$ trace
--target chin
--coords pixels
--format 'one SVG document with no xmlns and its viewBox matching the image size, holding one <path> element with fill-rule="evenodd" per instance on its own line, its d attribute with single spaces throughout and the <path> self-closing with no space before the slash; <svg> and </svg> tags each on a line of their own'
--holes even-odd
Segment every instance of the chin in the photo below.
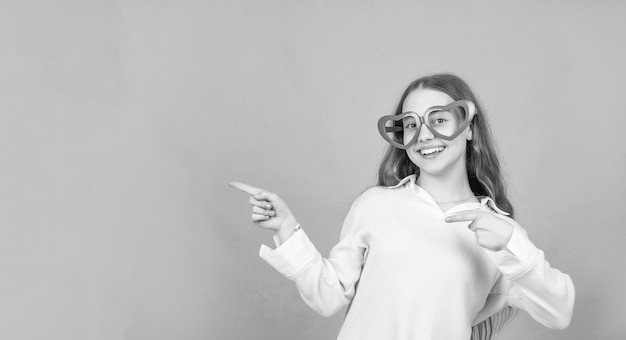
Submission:
<svg viewBox="0 0 626 340">
<path fill-rule="evenodd" d="M 445 167 L 425 166 L 418 166 L 420 169 L 420 174 L 426 174 L 432 176 L 437 176 L 441 175 L 446 172 L 445 171 Z"/>
<path fill-rule="evenodd" d="M 457 162 L 463 162 L 463 166 L 465 163 L 465 158 L 462 156 L 451 159 L 449 154 L 447 155 L 442 154 L 438 157 L 434 159 L 425 159 L 418 154 L 417 153 L 409 154 L 410 160 L 420 169 L 420 173 L 424 173 L 429 175 L 436 176 L 444 174 L 456 167 Z"/>
</svg>

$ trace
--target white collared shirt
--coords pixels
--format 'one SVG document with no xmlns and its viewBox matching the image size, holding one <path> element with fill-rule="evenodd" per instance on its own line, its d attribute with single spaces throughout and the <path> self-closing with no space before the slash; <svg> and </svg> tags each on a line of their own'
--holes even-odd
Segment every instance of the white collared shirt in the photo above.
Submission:
<svg viewBox="0 0 626 340">
<path fill-rule="evenodd" d="M 480 203 L 463 203 L 443 213 L 431 196 L 415 183 L 415 175 L 410 175 L 394 187 L 371 187 L 355 200 L 344 222 L 339 242 L 331 251 L 327 259 L 322 257 L 303 230 L 299 230 L 281 245 L 275 237 L 277 248 L 273 250 L 262 244 L 259 255 L 282 274 L 295 282 L 303 299 L 309 306 L 323 315 L 332 315 L 347 304 L 351 305 L 337 339 L 469 339 L 472 326 L 482 321 L 508 305 L 524 309 L 536 320 L 547 327 L 562 328 L 567 326 L 571 318 L 575 296 L 574 286 L 569 276 L 553 268 L 545 261 L 543 252 L 531 243 L 522 227 L 513 221 L 515 228 L 505 251 L 490 251 L 479 246 L 472 231 L 467 228 L 468 222 L 448 223 L 444 220 L 447 214 L 465 210 L 488 209 L 504 215 L 509 215 L 497 207 L 490 197 L 480 197 Z"/>
</svg>

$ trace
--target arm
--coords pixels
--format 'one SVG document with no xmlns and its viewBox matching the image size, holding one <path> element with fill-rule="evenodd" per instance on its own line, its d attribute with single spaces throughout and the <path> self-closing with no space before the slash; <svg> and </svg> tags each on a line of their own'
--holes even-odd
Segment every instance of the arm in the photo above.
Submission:
<svg viewBox="0 0 626 340">
<path fill-rule="evenodd" d="M 552 267 L 545 259 L 544 253 L 529 240 L 525 231 L 517 222 L 501 213 L 490 208 L 476 210 L 456 213 L 447 217 L 446 221 L 451 222 L 472 221 L 467 227 L 474 232 L 478 244 L 484 248 L 503 276 L 500 287 L 496 287 L 494 297 L 498 295 L 507 296 L 507 304 L 525 310 L 537 321 L 547 327 L 562 329 L 568 326 L 572 316 L 575 297 L 575 291 L 573 283 L 569 276 Z M 508 293 L 502 294 L 507 289 Z"/>
<path fill-rule="evenodd" d="M 303 230 L 296 231 L 285 242 L 281 242 L 277 234 L 274 239 L 278 246 L 274 251 L 262 244 L 260 251 L 260 256 L 282 274 L 289 279 L 295 282 L 302 298 L 309 306 L 324 316 L 330 316 L 336 312 L 351 301 L 355 293 L 356 284 L 359 279 L 363 262 L 365 249 L 355 246 L 352 238 L 354 229 L 358 224 L 358 210 L 354 203 L 344 222 L 339 243 L 333 247 L 328 258 L 323 258 Z"/>
<path fill-rule="evenodd" d="M 544 252 L 536 247 L 528 238 L 523 228 L 512 219 L 506 219 L 514 225 L 514 229 L 510 239 L 505 249 L 497 251 L 486 249 L 487 254 L 494 262 L 503 275 L 505 280 L 511 282 L 508 297 L 508 304 L 526 311 L 537 321 L 546 327 L 558 329 L 564 329 L 569 325 L 573 312 L 575 297 L 575 288 L 569 275 L 565 274 L 554 268 L 545 259 Z"/>
<path fill-rule="evenodd" d="M 353 239 L 354 230 L 359 225 L 357 203 L 359 199 L 353 204 L 344 222 L 339 243 L 332 249 L 328 260 L 323 258 L 302 230 L 293 231 L 297 223 L 293 214 L 283 200 L 274 193 L 239 182 L 230 182 L 231 186 L 252 196 L 249 201 L 252 206 L 252 221 L 258 226 L 275 232 L 274 239 L 278 247 L 274 251 L 262 244 L 260 251 L 260 256 L 282 274 L 295 282 L 304 301 L 311 307 L 322 315 L 329 316 L 351 301 L 355 293 L 356 283 L 359 279 L 364 258 L 365 248 L 355 246 Z"/>
</svg>

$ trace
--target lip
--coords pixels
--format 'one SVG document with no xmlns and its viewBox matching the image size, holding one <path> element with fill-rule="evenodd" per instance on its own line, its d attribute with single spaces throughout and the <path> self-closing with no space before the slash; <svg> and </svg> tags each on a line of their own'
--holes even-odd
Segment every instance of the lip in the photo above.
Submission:
<svg viewBox="0 0 626 340">
<path fill-rule="evenodd" d="M 421 146 L 415 149 L 415 153 L 424 159 L 433 159 L 439 156 L 447 147 L 444 145 L 424 145 L 426 146 Z M 421 151 L 426 149 L 437 148 L 439 147 L 443 148 L 441 151 L 436 153 L 424 155 Z"/>
<path fill-rule="evenodd" d="M 418 152 L 422 150 L 439 147 L 443 147 L 446 148 L 446 146 L 444 145 L 423 145 L 416 148 L 417 153 Z"/>
</svg>

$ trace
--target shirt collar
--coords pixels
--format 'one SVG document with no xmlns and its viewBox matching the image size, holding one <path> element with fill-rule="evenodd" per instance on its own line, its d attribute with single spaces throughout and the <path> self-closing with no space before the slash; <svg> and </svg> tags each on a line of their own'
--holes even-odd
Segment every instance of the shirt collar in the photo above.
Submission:
<svg viewBox="0 0 626 340">
<path fill-rule="evenodd" d="M 500 214 L 507 216 L 511 214 L 501 209 L 497 206 L 492 198 L 488 196 L 476 196 L 480 201 L 481 208 L 487 206 L 492 209 L 496 212 Z M 397 184 L 393 186 L 389 186 L 388 188 L 393 189 L 405 186 L 409 182 L 416 186 L 416 175 L 412 174 L 404 178 Z"/>
<path fill-rule="evenodd" d="M 416 178 L 416 177 L 415 173 L 404 178 L 397 184 L 393 186 L 389 186 L 388 188 L 394 189 L 405 185 L 406 183 L 410 181 L 411 183 L 415 184 Z"/>
<path fill-rule="evenodd" d="M 481 207 L 485 206 L 486 205 L 490 208 L 496 211 L 497 213 L 508 216 L 511 214 L 501 209 L 496 205 L 494 200 L 490 197 L 486 196 L 479 196 L 478 198 L 480 199 Z"/>
</svg>

